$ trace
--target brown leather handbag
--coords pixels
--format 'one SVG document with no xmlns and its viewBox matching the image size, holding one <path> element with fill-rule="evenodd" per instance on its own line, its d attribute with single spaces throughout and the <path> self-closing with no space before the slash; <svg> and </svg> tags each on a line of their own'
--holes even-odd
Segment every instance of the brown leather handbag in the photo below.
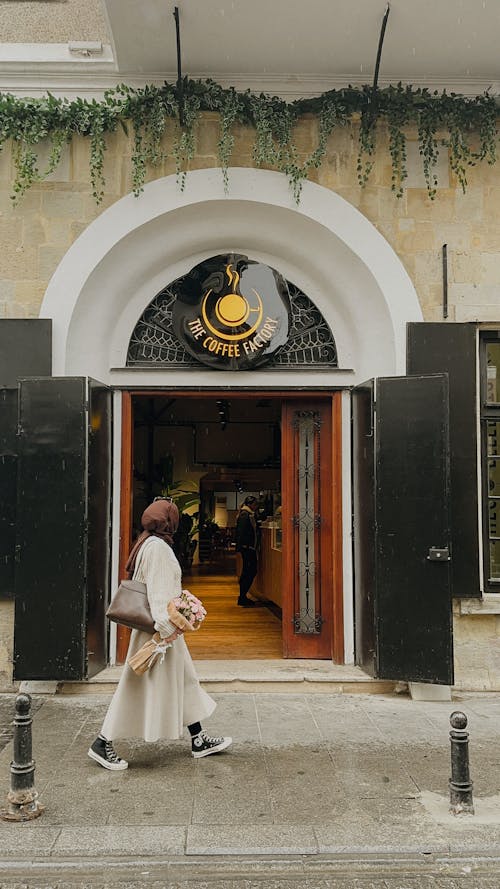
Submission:
<svg viewBox="0 0 500 889">
<path fill-rule="evenodd" d="M 116 592 L 106 613 L 109 620 L 132 629 L 137 629 L 152 635 L 155 631 L 154 623 L 151 613 L 147 596 L 147 589 L 144 583 L 134 580 L 122 580 Z"/>
</svg>

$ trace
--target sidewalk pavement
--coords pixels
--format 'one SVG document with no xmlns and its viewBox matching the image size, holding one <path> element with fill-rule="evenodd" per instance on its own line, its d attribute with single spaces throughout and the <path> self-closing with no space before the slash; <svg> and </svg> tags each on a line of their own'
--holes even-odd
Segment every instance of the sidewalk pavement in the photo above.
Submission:
<svg viewBox="0 0 500 889">
<path fill-rule="evenodd" d="M 127 772 L 107 772 L 87 757 L 87 749 L 99 730 L 110 695 L 34 697 L 33 752 L 36 763 L 35 783 L 46 810 L 39 819 L 22 825 L 0 822 L 0 867 L 58 861 L 103 859 L 205 861 L 211 856 L 278 856 L 299 856 L 319 863 L 329 856 L 386 856 L 390 859 L 412 856 L 470 857 L 500 859 L 500 695 L 457 695 L 452 703 L 414 702 L 407 697 L 378 695 L 233 693 L 217 695 L 218 708 L 206 727 L 214 734 L 232 734 L 235 743 L 228 753 L 193 761 L 188 740 L 144 744 L 137 741 L 116 742 L 117 751 L 131 762 Z M 449 717 L 454 709 L 463 709 L 469 719 L 471 771 L 477 815 L 454 817 L 448 814 L 448 779 L 450 774 Z M 0 774 L 0 807 L 9 789 L 10 737 L 15 695 L 0 695 Z"/>
</svg>

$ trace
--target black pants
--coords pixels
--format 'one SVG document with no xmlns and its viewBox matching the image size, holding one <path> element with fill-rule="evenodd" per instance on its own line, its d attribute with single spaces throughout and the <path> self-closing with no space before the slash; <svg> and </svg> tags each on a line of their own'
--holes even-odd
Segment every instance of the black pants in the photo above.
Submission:
<svg viewBox="0 0 500 889">
<path fill-rule="evenodd" d="M 241 550 L 242 562 L 242 570 L 239 581 L 240 592 L 239 595 L 240 600 L 245 598 L 257 573 L 257 555 L 254 549 L 247 548 Z"/>
</svg>

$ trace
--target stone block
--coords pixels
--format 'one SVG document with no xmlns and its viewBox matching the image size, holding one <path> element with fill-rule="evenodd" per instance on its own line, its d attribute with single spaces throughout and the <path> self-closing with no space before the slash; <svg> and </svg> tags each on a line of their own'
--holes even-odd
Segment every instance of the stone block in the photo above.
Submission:
<svg viewBox="0 0 500 889">
<path fill-rule="evenodd" d="M 441 282 L 437 284 L 428 284 L 426 288 L 426 295 L 425 304 L 423 301 L 421 305 L 426 305 L 430 307 L 434 306 L 438 306 L 442 311 L 443 299 L 443 286 Z"/>
<path fill-rule="evenodd" d="M 454 283 L 472 283 L 477 284 L 481 283 L 482 271 L 480 254 L 473 249 L 468 251 L 452 251 L 448 253 L 449 261 L 449 278 Z"/>
<path fill-rule="evenodd" d="M 309 855 L 317 853 L 318 845 L 313 827 L 309 825 L 300 826 L 290 825 L 263 825 L 248 824 L 244 825 L 203 826 L 193 825 L 188 827 L 186 850 L 188 855 L 258 855 L 281 854 Z"/>
<path fill-rule="evenodd" d="M 490 221 L 497 226 L 500 216 L 500 186 L 498 186 L 498 170 L 497 172 L 497 184 L 493 187 L 488 187 L 484 189 L 483 221 L 488 222 Z"/>
<path fill-rule="evenodd" d="M 45 219 L 43 227 L 45 235 L 44 239 L 39 240 L 41 245 L 45 242 L 49 245 L 63 245 L 68 247 L 70 243 L 70 232 L 72 223 L 69 219 L 52 218 Z"/>
<path fill-rule="evenodd" d="M 367 185 L 360 190 L 360 196 L 358 208 L 369 220 L 373 222 L 379 218 L 379 193 L 381 189 L 377 187 Z"/>
<path fill-rule="evenodd" d="M 85 223 L 77 222 L 70 223 L 69 234 L 70 243 L 72 243 L 86 230 L 87 226 Z"/>
<path fill-rule="evenodd" d="M 407 253 L 417 253 L 425 251 L 429 251 L 435 248 L 435 238 L 433 225 L 429 222 L 424 222 L 416 221 L 415 226 L 406 231 L 401 229 L 401 224 L 407 221 L 399 219 L 397 225 L 396 245 L 394 245 L 398 252 Z"/>
<path fill-rule="evenodd" d="M 475 225 L 472 230 L 471 245 L 474 249 L 478 249 L 484 252 L 500 252 L 500 226 L 492 224 L 491 225 Z"/>
<path fill-rule="evenodd" d="M 472 167 L 468 167 L 466 172 L 467 184 L 467 191 L 471 188 L 482 188 L 490 186 L 498 186 L 498 167 L 497 163 L 491 165 L 484 161 Z"/>
<path fill-rule="evenodd" d="M 461 188 L 455 189 L 455 221 L 482 222 L 484 211 L 484 191 L 483 187 L 475 187 L 469 186 L 464 194 Z"/>
<path fill-rule="evenodd" d="M 120 825 L 118 826 L 107 826 L 65 827 L 61 830 L 52 850 L 54 856 L 62 855 L 93 856 L 127 855 L 131 848 L 140 848 L 143 855 L 183 855 L 185 848 L 185 827 L 155 826 L 153 830 L 149 826 L 136 825 L 132 826 Z"/>
<path fill-rule="evenodd" d="M 0 280 L 0 301 L 4 303 L 10 302 L 14 299 L 15 289 L 15 282 L 11 280 Z"/>
<path fill-rule="evenodd" d="M 74 217 L 80 221 L 84 220 L 88 223 L 92 221 L 102 214 L 108 207 L 113 205 L 118 200 L 120 196 L 118 195 L 105 194 L 101 202 L 97 204 L 92 194 L 87 193 L 87 194 L 82 195 L 83 207 L 83 212 L 79 217 Z"/>
<path fill-rule="evenodd" d="M 23 244 L 23 222 L 20 216 L 16 219 L 8 218 L 4 217 L 0 218 L 0 242 L 2 246 L 2 253 L 7 248 L 11 250 L 16 248 Z"/>
<path fill-rule="evenodd" d="M 379 218 L 382 219 L 402 218 L 408 216 L 407 201 L 407 192 L 405 191 L 401 197 L 397 197 L 395 193 L 389 189 L 380 187 L 379 190 Z"/>
<path fill-rule="evenodd" d="M 7 687 L 12 683 L 13 661 L 14 614 L 14 600 L 0 601 L 0 687 Z"/>
<path fill-rule="evenodd" d="M 433 201 L 429 196 L 426 190 L 410 188 L 407 191 L 407 200 L 408 214 L 418 220 L 428 220 L 444 222 L 453 221 L 455 214 L 455 191 L 451 189 L 447 189 L 441 188 Z"/>
<path fill-rule="evenodd" d="M 356 184 L 351 185 L 353 186 L 342 186 L 335 189 L 337 193 L 351 204 L 357 208 L 360 203 L 362 190 L 360 186 Z"/>
<path fill-rule="evenodd" d="M 0 278 L 6 278 L 14 280 L 18 279 L 37 278 L 37 251 L 35 246 L 22 246 L 21 242 L 16 243 L 7 244 L 0 252 Z"/>
<path fill-rule="evenodd" d="M 491 679 L 488 671 L 484 670 L 471 668 L 469 665 L 463 666 L 456 664 L 455 669 L 455 676 L 454 685 L 457 689 L 469 691 L 491 691 Z"/>
<path fill-rule="evenodd" d="M 418 253 L 415 257 L 415 280 L 419 283 L 442 283 L 443 276 L 442 251 L 434 249 L 429 251 Z"/>
<path fill-rule="evenodd" d="M 26 307 L 29 311 L 30 316 L 38 317 L 40 308 L 46 289 L 46 282 L 38 280 L 17 281 L 15 284 L 15 300 L 20 304 Z"/>
<path fill-rule="evenodd" d="M 497 253 L 481 253 L 480 258 L 480 265 L 481 273 L 480 278 L 481 284 L 490 285 L 500 285 L 500 251 Z"/>
<path fill-rule="evenodd" d="M 477 645 L 478 649 L 482 649 L 483 653 L 487 650 L 489 644 L 495 640 L 496 632 L 496 616 L 489 614 L 476 613 L 468 615 L 462 615 L 454 621 L 454 632 L 457 639 L 461 644 L 466 643 L 473 642 Z"/>
<path fill-rule="evenodd" d="M 456 306 L 466 307 L 497 306 L 500 314 L 500 282 L 497 284 L 470 284 L 454 283 L 450 285 L 449 290 L 450 299 Z"/>
<path fill-rule="evenodd" d="M 443 222 L 437 222 L 434 226 L 434 243 L 436 248 L 440 248 L 443 244 L 447 244 L 449 250 L 466 250 L 470 249 L 472 240 L 472 226 L 464 221 L 463 223 L 451 222 L 447 223 Z"/>
<path fill-rule="evenodd" d="M 38 246 L 45 243 L 47 239 L 45 230 L 38 211 L 27 211 L 23 214 L 22 225 L 22 244 L 32 246 Z"/>
<path fill-rule="evenodd" d="M 406 189 L 422 189 L 427 190 L 423 169 L 423 159 L 419 152 L 419 145 L 418 141 L 407 140 L 406 144 L 408 177 L 406 181 Z M 438 180 L 437 188 L 440 190 L 449 188 L 450 180 L 449 174 L 448 155 L 446 150 L 441 149 L 436 167 L 436 173 Z"/>
<path fill-rule="evenodd" d="M 39 267 L 38 265 L 39 277 L 44 281 L 49 281 L 64 255 L 66 245 L 51 246 L 41 246 L 39 249 Z"/>
<path fill-rule="evenodd" d="M 413 682 L 409 682 L 409 689 L 412 700 L 417 701 L 451 701 L 451 688 L 447 685 L 438 685 L 431 683 Z"/>
<path fill-rule="evenodd" d="M 445 320 L 443 317 L 442 305 L 430 305 L 423 308 L 424 320 L 430 322 L 439 322 Z M 455 307 L 448 305 L 448 321 L 453 321 L 457 320 L 455 314 Z"/>
<path fill-rule="evenodd" d="M 26 680 L 21 682 L 19 688 L 19 692 L 31 695 L 38 694 L 49 695 L 56 694 L 59 683 L 57 681 L 39 680 Z"/>
<path fill-rule="evenodd" d="M 78 219 L 82 219 L 83 207 L 83 196 L 79 193 L 71 191 L 53 191 L 42 194 L 42 215 L 49 218 L 65 218 L 69 220 Z"/>
</svg>

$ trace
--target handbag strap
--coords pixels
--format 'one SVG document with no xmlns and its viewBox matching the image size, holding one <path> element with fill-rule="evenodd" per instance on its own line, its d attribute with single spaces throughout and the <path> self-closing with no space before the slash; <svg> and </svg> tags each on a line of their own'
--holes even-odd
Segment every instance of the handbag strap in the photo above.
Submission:
<svg viewBox="0 0 500 889">
<path fill-rule="evenodd" d="M 142 565 L 142 562 L 144 558 L 144 554 L 145 548 L 149 542 L 153 538 L 149 537 L 143 543 L 140 548 L 136 558 L 136 562 L 134 571 L 133 575 L 131 579 L 136 581 L 137 577 L 137 573 Z"/>
</svg>

